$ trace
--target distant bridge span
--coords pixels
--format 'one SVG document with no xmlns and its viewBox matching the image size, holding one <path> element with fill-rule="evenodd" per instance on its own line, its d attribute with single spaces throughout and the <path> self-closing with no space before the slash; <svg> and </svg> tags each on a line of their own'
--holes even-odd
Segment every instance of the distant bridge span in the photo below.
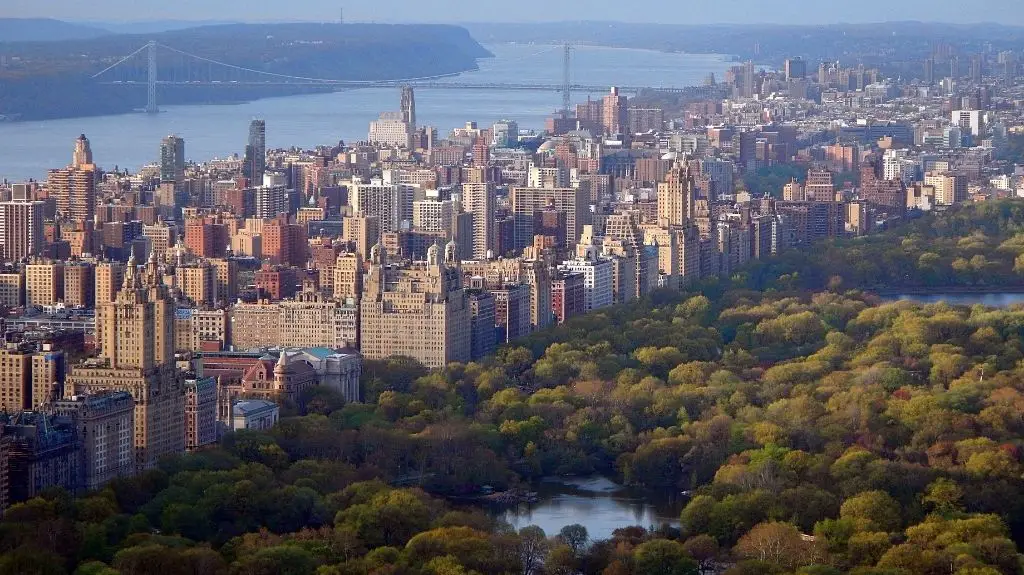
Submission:
<svg viewBox="0 0 1024 575">
<path fill-rule="evenodd" d="M 563 93 L 563 102 L 568 103 L 572 92 L 599 93 L 609 90 L 607 85 L 571 84 L 570 79 L 570 47 L 565 45 L 563 83 L 489 83 L 453 81 L 451 75 L 372 81 L 342 80 L 296 76 L 258 70 L 226 63 L 196 55 L 152 41 L 92 76 L 99 83 L 109 85 L 147 87 L 147 112 L 157 113 L 157 90 L 159 86 L 174 87 L 269 87 L 292 86 L 322 87 L 338 90 L 408 86 L 421 89 L 455 89 L 460 90 L 558 92 Z M 635 94 L 646 90 L 702 97 L 718 96 L 721 86 L 667 87 L 617 86 L 621 92 Z M 183 62 L 185 70 L 180 72 L 176 68 L 170 78 L 160 78 L 157 55 L 160 50 L 173 54 Z"/>
</svg>

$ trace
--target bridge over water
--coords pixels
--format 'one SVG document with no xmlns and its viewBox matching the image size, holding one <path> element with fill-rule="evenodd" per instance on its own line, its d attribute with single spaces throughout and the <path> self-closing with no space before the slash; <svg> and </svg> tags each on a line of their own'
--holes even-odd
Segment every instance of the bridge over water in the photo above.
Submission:
<svg viewBox="0 0 1024 575">
<path fill-rule="evenodd" d="M 147 113 L 158 113 L 158 91 L 161 86 L 192 87 L 255 87 L 304 86 L 323 87 L 333 90 L 410 86 L 419 89 L 449 89 L 499 91 L 528 91 L 561 92 L 563 97 L 563 109 L 570 109 L 572 93 L 603 93 L 609 87 L 571 83 L 571 45 L 564 44 L 563 81 L 559 83 L 486 83 L 456 80 L 457 73 L 452 75 L 364 81 L 296 76 L 254 69 L 214 60 L 152 41 L 92 76 L 101 84 L 147 87 Z M 698 98 L 716 96 L 721 88 L 713 85 L 684 87 L 618 86 L 621 92 L 635 94 L 645 90 L 667 92 Z M 165 58 L 174 58 L 176 63 L 171 74 L 161 77 L 159 62 Z"/>
</svg>

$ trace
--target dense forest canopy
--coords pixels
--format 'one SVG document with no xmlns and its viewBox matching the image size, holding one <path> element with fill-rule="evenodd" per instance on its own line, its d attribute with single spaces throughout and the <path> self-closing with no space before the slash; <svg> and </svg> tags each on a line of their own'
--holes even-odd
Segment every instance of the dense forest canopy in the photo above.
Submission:
<svg viewBox="0 0 1024 575">
<path fill-rule="evenodd" d="M 834 242 L 755 264 L 729 278 L 593 313 L 511 345 L 485 361 L 429 372 L 408 359 L 366 363 L 363 382 L 367 404 L 346 404 L 326 389 L 316 389 L 305 399 L 306 413 L 285 418 L 272 431 L 231 433 L 216 449 L 163 462 L 160 468 L 77 499 L 58 492 L 12 507 L 0 523 L 0 573 L 316 574 L 320 575 L 518 573 L 634 575 L 707 573 L 724 570 L 733 575 L 772 573 L 890 575 L 1007 575 L 1024 573 L 1018 546 L 1024 539 L 1024 485 L 1021 451 L 1024 430 L 1024 306 L 1004 309 L 885 302 L 862 288 L 948 286 L 1017 289 L 1024 273 L 1024 202 L 1011 200 L 960 207 L 941 215 L 928 215 L 867 239 Z M 527 528 L 515 532 L 481 508 L 455 504 L 452 496 L 474 494 L 485 484 L 504 490 L 548 475 L 603 473 L 651 490 L 689 493 L 679 529 L 622 528 L 608 541 L 590 541 L 582 526 L 569 526 L 558 534 Z"/>
</svg>

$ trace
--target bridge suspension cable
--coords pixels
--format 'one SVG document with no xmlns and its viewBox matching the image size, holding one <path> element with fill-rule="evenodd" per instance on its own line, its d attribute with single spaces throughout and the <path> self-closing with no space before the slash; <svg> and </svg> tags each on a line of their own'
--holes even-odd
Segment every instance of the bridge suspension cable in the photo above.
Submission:
<svg viewBox="0 0 1024 575">
<path fill-rule="evenodd" d="M 109 71 L 114 69 L 146 50 L 151 46 L 147 44 L 137 50 L 121 59 L 117 62 L 111 65 L 99 72 L 93 75 L 91 79 L 95 79 Z"/>
</svg>

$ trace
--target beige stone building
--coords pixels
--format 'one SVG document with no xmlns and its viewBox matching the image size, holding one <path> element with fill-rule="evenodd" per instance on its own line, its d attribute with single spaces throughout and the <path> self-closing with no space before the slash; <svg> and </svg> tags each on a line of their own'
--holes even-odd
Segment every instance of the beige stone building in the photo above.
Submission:
<svg viewBox="0 0 1024 575">
<path fill-rule="evenodd" d="M 9 273 L 0 273 L 0 305 L 13 308 L 23 305 L 24 297 L 24 275 L 20 272 L 13 272 Z"/>
<path fill-rule="evenodd" d="M 174 354 L 175 305 L 161 279 L 156 260 L 152 256 L 147 266 L 144 281 L 133 255 L 126 266 L 123 283 L 115 301 L 98 305 L 96 312 L 96 338 L 99 356 L 72 368 L 65 389 L 65 397 L 109 391 L 128 391 L 135 400 L 135 465 L 138 470 L 152 468 L 161 457 L 184 452 L 184 403 L 183 380 L 176 369 Z"/>
<path fill-rule="evenodd" d="M 657 194 L 658 226 L 665 228 L 685 225 L 689 219 L 695 216 L 694 204 L 696 197 L 696 191 L 695 180 L 686 165 L 679 165 L 670 171 L 666 176 L 666 181 L 658 184 Z"/>
<path fill-rule="evenodd" d="M 335 299 L 339 301 L 346 301 L 350 299 L 357 303 L 362 291 L 363 265 L 362 258 L 353 253 L 342 253 L 337 258 L 333 272 L 333 294 Z"/>
<path fill-rule="evenodd" d="M 215 294 L 214 279 L 215 271 L 211 265 L 206 262 L 198 262 L 193 264 L 175 267 L 175 283 L 182 295 L 190 300 L 197 306 L 207 306 L 214 304 Z"/>
<path fill-rule="evenodd" d="M 63 300 L 64 294 L 64 265 L 60 262 L 38 260 L 25 266 L 25 306 L 52 306 Z"/>
<path fill-rule="evenodd" d="M 354 245 L 355 252 L 365 259 L 367 258 L 371 248 L 380 241 L 381 235 L 380 221 L 378 217 L 357 213 L 352 216 L 343 218 L 343 241 Z"/>
<path fill-rule="evenodd" d="M 98 307 L 101 303 L 112 302 L 116 299 L 117 293 L 122 284 L 124 273 L 124 264 L 120 262 L 99 262 L 96 266 L 94 271 L 95 281 L 95 300 Z"/>
<path fill-rule="evenodd" d="M 264 347 L 322 347 L 335 348 L 356 347 L 358 343 L 358 306 L 353 303 L 343 303 L 327 298 L 307 287 L 293 299 L 275 303 L 237 304 L 231 309 L 230 316 L 231 345 L 239 351 Z"/>
<path fill-rule="evenodd" d="M 67 262 L 64 267 L 64 301 L 66 305 L 73 307 L 81 307 L 92 308 L 95 304 L 95 286 L 94 269 L 91 263 L 85 262 Z"/>
<path fill-rule="evenodd" d="M 404 268 L 388 266 L 384 246 L 378 245 L 371 250 L 370 270 L 366 277 L 360 308 L 360 349 L 367 359 L 382 359 L 393 356 L 408 356 L 431 368 L 438 368 L 457 361 L 469 361 L 471 353 L 471 320 L 468 299 L 462 284 L 462 273 L 455 243 L 451 242 L 446 246 L 443 260 L 436 244 L 427 250 L 427 262 L 418 262 Z"/>
</svg>

